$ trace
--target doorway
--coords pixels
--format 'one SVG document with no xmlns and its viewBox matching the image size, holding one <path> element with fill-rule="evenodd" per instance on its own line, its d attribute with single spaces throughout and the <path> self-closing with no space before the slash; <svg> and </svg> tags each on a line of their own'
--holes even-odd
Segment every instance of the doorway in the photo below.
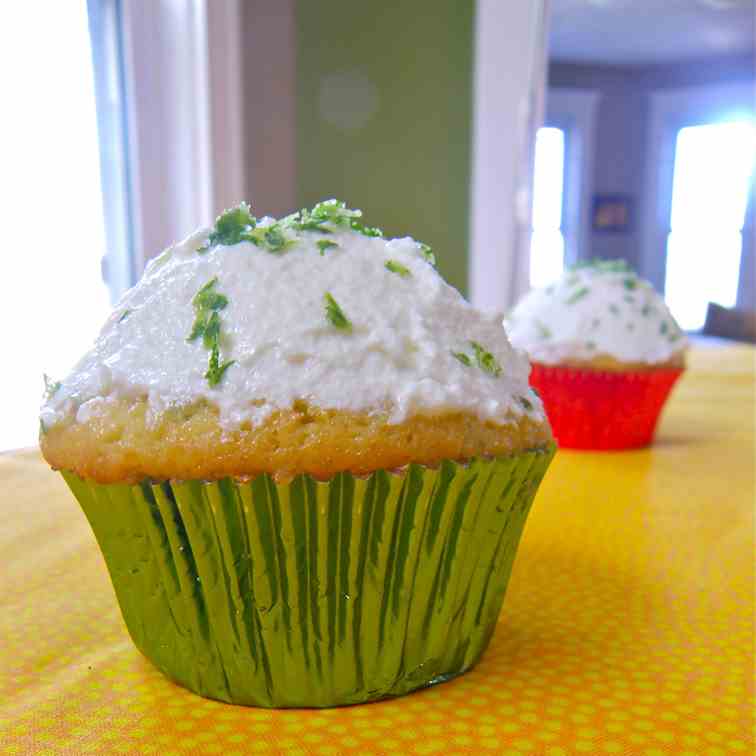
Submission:
<svg viewBox="0 0 756 756">
<path fill-rule="evenodd" d="M 736 304 L 743 246 L 743 229 L 756 149 L 756 126 L 752 121 L 744 119 L 725 122 L 697 124 L 679 129 L 675 142 L 671 205 L 666 246 L 665 297 L 672 312 L 684 330 L 698 330 L 703 326 L 709 301 L 729 308 Z"/>
</svg>

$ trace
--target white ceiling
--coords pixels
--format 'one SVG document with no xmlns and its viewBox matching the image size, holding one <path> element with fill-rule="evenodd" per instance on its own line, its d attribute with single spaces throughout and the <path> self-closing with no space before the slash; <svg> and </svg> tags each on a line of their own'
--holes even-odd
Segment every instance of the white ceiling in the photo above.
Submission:
<svg viewBox="0 0 756 756">
<path fill-rule="evenodd" d="M 754 50 L 754 0 L 551 0 L 550 57 L 554 60 L 618 65 L 664 63 L 715 56 L 746 54 Z"/>
</svg>

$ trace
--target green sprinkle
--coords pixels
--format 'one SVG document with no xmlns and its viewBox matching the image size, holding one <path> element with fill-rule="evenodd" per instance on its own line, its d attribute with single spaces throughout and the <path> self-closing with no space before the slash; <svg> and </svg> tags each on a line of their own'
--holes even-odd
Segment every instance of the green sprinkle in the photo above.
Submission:
<svg viewBox="0 0 756 756">
<path fill-rule="evenodd" d="M 533 409 L 533 403 L 525 397 L 519 395 L 518 400 L 525 410 L 529 411 Z"/>
<path fill-rule="evenodd" d="M 350 229 L 368 237 L 383 238 L 383 233 L 381 229 L 364 225 L 361 220 L 362 210 L 348 208 L 344 202 L 336 199 L 330 199 L 316 204 L 312 209 L 304 208 L 267 226 L 260 227 L 248 204 L 244 203 L 226 211 L 217 218 L 205 243 L 197 251 L 204 254 L 217 244 L 230 246 L 243 241 L 247 241 L 272 253 L 283 253 L 299 241 L 298 233 L 311 232 L 328 235 L 339 229 Z M 339 246 L 334 242 L 322 241 L 317 244 L 322 256 L 327 249 Z M 426 259 L 435 265 L 435 259 L 428 245 L 421 245 L 421 250 Z"/>
<path fill-rule="evenodd" d="M 116 322 L 120 323 L 124 321 L 132 312 L 132 310 L 130 309 L 126 309 L 121 315 Z"/>
<path fill-rule="evenodd" d="M 350 225 L 351 229 L 358 232 L 367 237 L 382 237 L 383 233 L 381 229 L 374 227 L 365 226 L 356 220 L 351 220 Z"/>
<path fill-rule="evenodd" d="M 615 304 L 610 304 L 609 307 L 610 312 L 615 315 L 619 315 L 620 311 L 619 307 Z"/>
<path fill-rule="evenodd" d="M 213 290 L 218 281 L 217 277 L 214 277 L 201 287 L 191 302 L 196 310 L 205 310 L 212 311 L 224 309 L 228 303 L 227 297 Z"/>
<path fill-rule="evenodd" d="M 219 311 L 224 309 L 228 303 L 228 297 L 214 290 L 218 277 L 214 277 L 200 288 L 192 301 L 195 312 L 195 319 L 189 336 L 187 340 L 191 343 L 201 336 L 204 347 L 210 351 L 208 368 L 204 376 L 208 381 L 210 386 L 216 386 L 221 380 L 225 372 L 235 361 L 220 362 L 220 345 L 221 323 Z"/>
<path fill-rule="evenodd" d="M 327 320 L 335 327 L 340 330 L 351 331 L 352 325 L 336 301 L 330 293 L 326 292 L 324 296 L 325 306 L 325 312 Z"/>
<path fill-rule="evenodd" d="M 252 229 L 246 232 L 243 237 L 251 242 L 272 252 L 282 252 L 297 241 L 287 236 L 287 232 L 313 232 L 323 234 L 332 234 L 335 228 L 349 228 L 366 236 L 383 237 L 381 229 L 364 226 L 358 219 L 362 217 L 362 210 L 347 208 L 343 201 L 332 199 L 317 204 L 311 209 L 303 209 L 264 229 Z M 338 246 L 334 243 L 326 244 L 318 243 L 321 253 L 332 246 Z"/>
<path fill-rule="evenodd" d="M 264 237 L 266 245 L 270 251 L 277 252 L 283 250 L 287 244 L 287 240 L 280 229 L 277 224 L 274 224 L 265 231 L 265 235 Z"/>
<path fill-rule="evenodd" d="M 39 430 L 40 434 L 44 436 L 45 435 L 47 434 L 47 428 L 41 418 L 40 417 L 39 424 Z"/>
<path fill-rule="evenodd" d="M 635 299 L 633 295 L 629 294 L 625 294 L 623 298 L 625 302 L 631 303 L 635 303 Z"/>
<path fill-rule="evenodd" d="M 311 211 L 307 214 L 310 219 L 323 222 L 328 221 L 340 226 L 347 226 L 352 221 L 362 216 L 362 211 L 358 209 L 351 209 L 347 208 L 345 202 L 334 199 L 329 199 L 316 204 Z M 302 214 L 307 213 L 303 209 Z"/>
<path fill-rule="evenodd" d="M 210 311 L 216 311 L 224 309 L 228 305 L 228 300 L 226 296 L 222 294 L 207 290 L 196 297 L 193 303 L 198 309 Z"/>
<path fill-rule="evenodd" d="M 210 386 L 215 386 L 219 384 L 224 374 L 229 367 L 236 363 L 234 360 L 227 361 L 221 364 L 220 361 L 219 349 L 216 344 L 212 349 L 207 370 L 204 376 L 207 380 Z"/>
<path fill-rule="evenodd" d="M 435 267 L 436 265 L 436 258 L 430 246 L 423 243 L 419 243 L 420 247 L 420 251 L 424 259 L 430 264 Z"/>
<path fill-rule="evenodd" d="M 316 217 L 312 211 L 303 207 L 303 209 L 293 214 L 282 219 L 281 224 L 286 227 L 291 228 L 297 231 L 306 231 L 327 234 L 333 233 L 332 229 L 328 228 L 325 224 L 330 219 L 328 213 L 319 212 Z"/>
<path fill-rule="evenodd" d="M 409 277 L 411 274 L 408 268 L 393 260 L 388 260 L 385 264 L 385 268 L 391 272 L 395 273 L 403 277 Z"/>
<path fill-rule="evenodd" d="M 667 333 L 669 329 L 669 325 L 665 322 L 660 323 L 660 333 L 663 335 Z"/>
<path fill-rule="evenodd" d="M 669 343 L 673 343 L 679 339 L 681 334 L 677 333 L 672 333 L 668 338 Z"/>
<path fill-rule="evenodd" d="M 574 293 L 566 300 L 566 304 L 570 305 L 575 303 L 581 299 L 588 295 L 589 291 L 590 291 L 588 287 L 582 287 Z"/>
<path fill-rule="evenodd" d="M 330 199 L 317 204 L 310 210 L 304 209 L 286 218 L 281 222 L 283 226 L 299 231 L 308 231 L 328 234 L 333 232 L 332 226 L 348 228 L 370 237 L 383 237 L 381 229 L 364 226 L 358 219 L 362 217 L 362 210 L 347 208 L 345 202 L 334 199 Z"/>
<path fill-rule="evenodd" d="M 276 222 L 266 227 L 257 227 L 244 233 L 243 239 L 251 242 L 256 246 L 267 250 L 272 253 L 278 253 L 282 252 L 293 244 L 294 240 L 286 237 L 284 230 L 285 226 L 281 223 Z"/>
<path fill-rule="evenodd" d="M 298 234 L 305 232 L 331 234 L 340 228 L 350 229 L 368 237 L 383 238 L 383 233 L 381 229 L 364 225 L 361 220 L 362 210 L 348 208 L 344 202 L 336 199 L 330 199 L 316 204 L 312 209 L 303 209 L 267 226 L 260 227 L 248 204 L 244 202 L 218 216 L 205 244 L 198 248 L 198 253 L 205 253 L 218 244 L 229 246 L 245 241 L 274 254 L 282 253 L 298 242 Z M 421 251 L 426 260 L 435 266 L 435 258 L 429 246 L 421 244 Z M 335 242 L 322 241 L 317 243 L 321 256 L 328 249 L 338 246 Z"/>
<path fill-rule="evenodd" d="M 202 254 L 206 253 L 214 246 L 219 245 L 232 246 L 245 240 L 246 236 L 256 225 L 256 219 L 252 216 L 250 207 L 247 203 L 243 202 L 236 207 L 225 211 L 216 219 L 214 227 L 205 243 L 197 251 Z"/>
<path fill-rule="evenodd" d="M 221 322 L 217 311 L 213 311 L 206 323 L 204 327 L 202 335 L 203 339 L 203 344 L 206 349 L 212 349 L 219 346 L 220 328 Z"/>
<path fill-rule="evenodd" d="M 456 352 L 452 351 L 451 355 L 464 365 L 468 367 L 472 367 L 472 360 L 468 355 L 463 352 Z"/>
<path fill-rule="evenodd" d="M 551 338 L 552 334 L 551 330 L 543 323 L 539 320 L 535 320 L 534 324 L 541 338 L 546 339 Z"/>
<path fill-rule="evenodd" d="M 471 341 L 470 343 L 473 349 L 475 360 L 479 368 L 497 378 L 501 374 L 502 370 L 500 365 L 493 355 L 477 342 Z"/>
<path fill-rule="evenodd" d="M 623 284 L 625 288 L 631 291 L 637 289 L 637 280 L 633 278 L 627 278 L 623 280 Z"/>
<path fill-rule="evenodd" d="M 313 214 L 313 210 L 304 208 L 299 211 L 282 219 L 281 223 L 285 226 L 298 231 L 310 231 L 320 233 L 332 233 L 332 230 L 324 225 L 330 219 L 326 213 L 318 213 L 317 216 Z"/>
<path fill-rule="evenodd" d="M 496 377 L 500 375 L 502 370 L 501 367 L 493 355 L 480 344 L 474 341 L 469 341 L 474 353 L 474 360 L 478 367 L 485 372 L 487 372 Z M 459 362 L 468 367 L 472 367 L 473 363 L 473 359 L 467 354 L 463 352 L 456 352 L 452 351 L 451 353 Z"/>
<path fill-rule="evenodd" d="M 251 209 L 247 203 L 243 202 L 236 207 L 225 211 L 216 219 L 215 228 L 215 232 L 224 241 L 221 243 L 238 243 L 242 232 L 248 228 L 256 226 L 256 220 L 251 213 Z"/>
<path fill-rule="evenodd" d="M 199 315 L 197 315 L 193 324 L 192 329 L 186 341 L 192 342 L 204 334 L 207 324 L 207 320 Z"/>
<path fill-rule="evenodd" d="M 309 231 L 324 234 L 330 234 L 334 232 L 323 224 L 327 221 L 323 220 L 316 220 L 310 218 L 306 220 L 293 220 L 290 224 L 292 228 L 298 231 Z M 307 212 L 303 209 L 302 213 Z"/>
<path fill-rule="evenodd" d="M 202 336 L 203 342 L 208 349 L 217 343 L 217 336 L 220 330 L 220 323 L 217 313 L 228 305 L 228 298 L 224 295 L 213 290 L 217 282 L 217 276 L 203 285 L 192 300 L 195 311 L 195 319 L 189 336 L 187 340 L 191 342 Z M 215 332 L 216 336 L 211 335 Z"/>
<path fill-rule="evenodd" d="M 364 226 L 358 219 L 362 217 L 362 211 L 357 209 L 349 209 L 344 202 L 334 199 L 330 199 L 317 204 L 310 210 L 304 209 L 295 214 L 284 219 L 283 224 L 299 231 L 313 231 L 321 233 L 333 233 L 326 224 L 339 227 L 349 228 L 366 236 L 375 237 L 382 237 L 383 233 L 380 229 Z"/>
<path fill-rule="evenodd" d="M 43 374 L 43 377 L 45 389 L 44 394 L 46 399 L 52 398 L 57 392 L 61 388 L 62 384 L 60 381 L 53 381 L 47 374 Z"/>
</svg>

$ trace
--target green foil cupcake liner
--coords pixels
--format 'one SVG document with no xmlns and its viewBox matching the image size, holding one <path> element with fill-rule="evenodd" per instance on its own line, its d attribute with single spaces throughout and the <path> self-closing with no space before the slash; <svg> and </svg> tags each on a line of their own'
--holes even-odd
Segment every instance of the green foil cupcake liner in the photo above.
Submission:
<svg viewBox="0 0 756 756">
<path fill-rule="evenodd" d="M 202 696 L 239 704 L 269 707 L 320 707 L 359 703 L 398 695 L 454 677 L 473 667 L 484 651 L 495 628 L 521 533 L 537 488 L 555 451 L 551 447 L 504 458 L 459 464 L 446 460 L 436 470 L 412 464 L 399 474 L 380 470 L 363 479 L 344 472 L 323 483 L 305 475 L 279 485 L 267 474 L 246 482 L 232 480 L 103 485 L 87 482 L 68 472 L 63 475 L 87 516 L 106 561 L 126 625 L 137 648 L 169 678 Z"/>
</svg>

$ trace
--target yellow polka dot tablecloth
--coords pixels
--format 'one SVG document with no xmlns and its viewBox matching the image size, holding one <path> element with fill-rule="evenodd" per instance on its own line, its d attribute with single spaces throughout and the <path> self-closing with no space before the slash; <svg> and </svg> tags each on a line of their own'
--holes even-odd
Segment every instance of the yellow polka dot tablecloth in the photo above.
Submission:
<svg viewBox="0 0 756 756">
<path fill-rule="evenodd" d="M 717 755 L 754 753 L 754 349 L 710 344 L 693 349 L 689 369 L 672 396 L 652 449 L 618 453 L 558 452 L 539 492 L 522 541 L 496 633 L 480 664 L 463 677 L 399 699 L 346 708 L 318 710 L 268 710 L 239 707 L 205 700 L 170 683 L 140 655 L 127 636 L 102 558 L 83 514 L 60 477 L 50 471 L 35 451 L 0 455 L 0 754 L 134 754 L 239 756 L 258 753 L 335 756 L 339 754 L 532 754 Z"/>
</svg>

